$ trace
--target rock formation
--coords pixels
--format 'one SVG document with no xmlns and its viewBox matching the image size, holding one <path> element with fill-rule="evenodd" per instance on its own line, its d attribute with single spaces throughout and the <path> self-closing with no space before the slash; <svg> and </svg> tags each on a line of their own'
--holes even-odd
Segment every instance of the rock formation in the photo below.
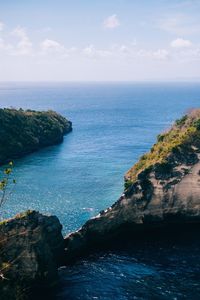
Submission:
<svg viewBox="0 0 200 300">
<path fill-rule="evenodd" d="M 0 223 L 0 295 L 2 300 L 8 300 L 15 299 L 19 300 L 30 299 L 32 293 L 35 289 L 48 287 L 54 284 L 57 278 L 57 268 L 81 256 L 87 251 L 104 246 L 108 243 L 119 242 L 122 236 L 134 240 L 139 236 L 154 235 L 158 229 L 164 232 L 169 229 L 173 231 L 177 228 L 182 231 L 191 224 L 199 228 L 200 220 L 200 110 L 196 110 L 176 121 L 170 130 L 158 136 L 157 143 L 151 148 L 150 152 L 142 156 L 138 162 L 125 174 L 125 191 L 118 201 L 95 217 L 86 222 L 81 229 L 67 236 L 64 241 L 61 232 L 61 226 L 57 218 L 53 216 L 45 216 L 33 211 L 29 211 L 14 218 Z"/>
<path fill-rule="evenodd" d="M 0 223 L 0 300 L 14 300 L 29 299 L 33 293 L 34 290 L 47 287 L 54 285 L 57 279 L 57 269 L 60 264 L 60 260 L 63 253 L 64 240 L 61 231 L 62 227 L 56 216 L 46 216 L 34 211 L 27 211 L 26 213 L 20 214 L 12 219 L 6 220 Z"/>
<path fill-rule="evenodd" d="M 95 217 L 86 222 L 81 229 L 69 235 L 65 239 L 65 252 L 66 262 L 74 258 L 81 256 L 84 251 L 88 251 L 95 247 L 100 247 L 110 242 L 118 241 L 119 236 L 128 235 L 133 241 L 136 235 L 144 235 L 151 230 L 151 233 L 157 229 L 168 228 L 174 229 L 179 226 L 200 222 L 200 110 L 194 110 L 191 113 L 176 121 L 170 130 L 158 136 L 158 142 L 151 148 L 150 152 L 142 156 L 138 162 L 129 170 L 125 176 L 125 190 L 123 194 L 116 203 Z"/>
<path fill-rule="evenodd" d="M 30 110 L 25 111 L 21 109 L 18 110 L 14 109 L 0 109 L 0 165 L 6 163 L 10 160 L 21 157 L 32 152 L 39 150 L 40 148 L 52 145 L 57 144 L 63 141 L 63 135 L 69 133 L 72 129 L 72 123 L 60 115 L 53 111 L 42 111 L 42 112 Z"/>
</svg>

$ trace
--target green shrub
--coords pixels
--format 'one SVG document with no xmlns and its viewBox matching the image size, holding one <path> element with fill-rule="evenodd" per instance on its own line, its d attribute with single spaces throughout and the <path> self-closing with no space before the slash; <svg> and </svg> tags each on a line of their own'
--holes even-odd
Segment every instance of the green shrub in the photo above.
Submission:
<svg viewBox="0 0 200 300">
<path fill-rule="evenodd" d="M 128 180 L 124 182 L 124 189 L 127 190 L 130 188 L 133 183 L 132 181 Z"/>
<path fill-rule="evenodd" d="M 189 116 L 185 115 L 183 117 L 175 121 L 175 124 L 178 126 L 183 126 L 188 118 L 188 117 Z"/>
<path fill-rule="evenodd" d="M 165 133 L 158 135 L 157 139 L 157 143 L 153 145 L 149 152 L 142 156 L 136 164 L 127 172 L 126 176 L 126 180 L 128 180 L 128 184 L 132 183 L 136 180 L 139 173 L 148 168 L 156 164 L 161 164 L 167 167 L 167 158 L 170 154 L 178 149 L 190 147 L 193 145 L 200 148 L 200 109 L 194 110 L 189 114 L 184 116 L 179 120 L 177 120 L 170 130 Z"/>
</svg>

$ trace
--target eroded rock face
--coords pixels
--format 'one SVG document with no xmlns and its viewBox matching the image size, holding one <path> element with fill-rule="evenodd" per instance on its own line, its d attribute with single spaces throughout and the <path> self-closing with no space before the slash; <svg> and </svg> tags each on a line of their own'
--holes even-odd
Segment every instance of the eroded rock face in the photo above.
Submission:
<svg viewBox="0 0 200 300">
<path fill-rule="evenodd" d="M 127 237 L 134 240 L 134 234 L 145 234 L 151 229 L 171 227 L 172 231 L 177 226 L 200 222 L 200 157 L 199 150 L 191 145 L 191 147 L 169 155 L 164 165 L 157 163 L 149 168 L 144 170 L 137 175 L 137 180 L 129 186 L 129 187 L 117 202 L 94 218 L 90 220 L 79 230 L 69 235 L 65 239 L 66 264 L 71 259 L 81 256 L 84 251 L 88 251 L 94 247 L 100 247 L 111 241 L 117 241 L 119 236 L 123 236 L 129 232 L 132 234 Z"/>
<path fill-rule="evenodd" d="M 62 227 L 57 217 L 53 216 L 46 216 L 34 211 L 29 211 L 14 218 L 5 221 L 0 224 L 0 296 L 1 300 L 6 299 L 30 299 L 32 293 L 35 289 L 53 285 L 57 279 L 57 269 L 60 264 L 60 260 L 63 254 L 64 241 L 61 232 Z"/>
</svg>

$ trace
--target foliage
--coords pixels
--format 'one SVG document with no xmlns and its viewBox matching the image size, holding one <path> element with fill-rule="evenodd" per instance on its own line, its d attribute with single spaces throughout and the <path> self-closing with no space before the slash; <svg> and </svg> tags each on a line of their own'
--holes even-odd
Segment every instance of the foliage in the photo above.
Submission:
<svg viewBox="0 0 200 300">
<path fill-rule="evenodd" d="M 11 185 L 15 185 L 16 184 L 16 180 L 11 178 L 11 175 L 13 171 L 13 162 L 10 162 L 6 168 L 4 168 L 3 173 L 2 179 L 0 181 L 0 209 L 4 203 L 5 203 L 9 196 L 12 190 L 11 187 Z"/>
<path fill-rule="evenodd" d="M 185 115 L 183 117 L 175 121 L 175 124 L 178 126 L 183 126 L 185 123 L 188 117 L 189 116 Z"/>
<path fill-rule="evenodd" d="M 144 170 L 149 168 L 157 163 L 161 164 L 165 164 L 167 158 L 172 152 L 182 148 L 186 149 L 192 145 L 197 146 L 195 147 L 200 147 L 200 109 L 196 109 L 191 112 L 187 115 L 176 121 L 172 128 L 165 133 L 159 135 L 157 139 L 157 143 L 153 145 L 150 151 L 141 157 L 137 163 L 127 172 L 126 177 L 129 183 L 134 182 L 137 178 L 138 174 Z"/>
<path fill-rule="evenodd" d="M 200 119 L 199 119 L 195 121 L 194 122 L 194 126 L 198 129 L 196 130 L 200 130 Z"/>
<path fill-rule="evenodd" d="M 18 110 L 14 109 L 0 109 L 0 165 L 5 163 L 11 160 L 37 150 L 42 147 L 52 145 L 61 142 L 63 138 L 63 135 L 71 130 L 71 122 L 55 112 L 51 111 L 41 112 L 30 110 L 25 111 L 21 109 Z"/>
<path fill-rule="evenodd" d="M 133 183 L 132 182 L 131 180 L 125 180 L 124 185 L 125 190 L 129 189 Z"/>
<path fill-rule="evenodd" d="M 18 213 L 15 217 L 16 219 L 20 219 L 25 218 L 28 216 L 33 214 L 34 212 L 35 211 L 28 209 L 30 210 L 23 211 L 25 212 Z"/>
</svg>

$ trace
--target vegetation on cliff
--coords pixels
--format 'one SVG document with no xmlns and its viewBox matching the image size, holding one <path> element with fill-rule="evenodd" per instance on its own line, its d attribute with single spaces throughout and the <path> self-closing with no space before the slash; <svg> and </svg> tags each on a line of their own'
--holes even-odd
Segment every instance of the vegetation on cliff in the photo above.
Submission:
<svg viewBox="0 0 200 300">
<path fill-rule="evenodd" d="M 125 188 L 127 188 L 136 180 L 141 172 L 150 168 L 154 165 L 157 164 L 163 165 L 167 164 L 168 159 L 171 154 L 177 154 L 181 152 L 192 151 L 192 147 L 200 148 L 200 109 L 195 109 L 175 122 L 173 126 L 163 134 L 158 135 L 156 144 L 154 144 L 150 151 L 142 156 L 136 164 L 129 170 L 125 176 Z"/>
<path fill-rule="evenodd" d="M 37 150 L 43 147 L 48 146 L 62 142 L 63 138 L 63 135 L 71 131 L 72 129 L 72 123 L 65 118 L 53 111 L 43 111 L 23 110 L 9 109 L 5 108 L 0 110 L 0 165 L 5 163 L 15 158 L 21 157 L 27 154 Z"/>
<path fill-rule="evenodd" d="M 188 230 L 192 231 L 199 228 L 200 220 L 200 202 L 199 200 L 200 188 L 200 109 L 191 112 L 175 122 L 171 129 L 164 133 L 158 136 L 158 141 L 152 148 L 149 153 L 145 154 L 126 175 L 125 190 L 119 199 L 112 205 L 88 221 L 78 230 L 65 237 L 65 255 L 66 263 L 70 262 L 74 259 L 81 257 L 83 252 L 87 253 L 92 250 L 101 249 L 110 245 L 117 245 L 125 240 L 132 241 L 136 245 L 139 240 L 150 238 L 158 238 L 162 236 L 165 239 L 167 235 L 172 236 Z"/>
<path fill-rule="evenodd" d="M 0 178 L 0 210 L 2 206 L 6 201 L 10 195 L 12 191 L 12 187 L 14 183 L 15 186 L 16 181 L 15 179 L 11 177 L 13 170 L 13 162 L 9 162 L 8 166 L 3 170 Z M 0 213 L 1 215 L 1 210 Z"/>
</svg>

